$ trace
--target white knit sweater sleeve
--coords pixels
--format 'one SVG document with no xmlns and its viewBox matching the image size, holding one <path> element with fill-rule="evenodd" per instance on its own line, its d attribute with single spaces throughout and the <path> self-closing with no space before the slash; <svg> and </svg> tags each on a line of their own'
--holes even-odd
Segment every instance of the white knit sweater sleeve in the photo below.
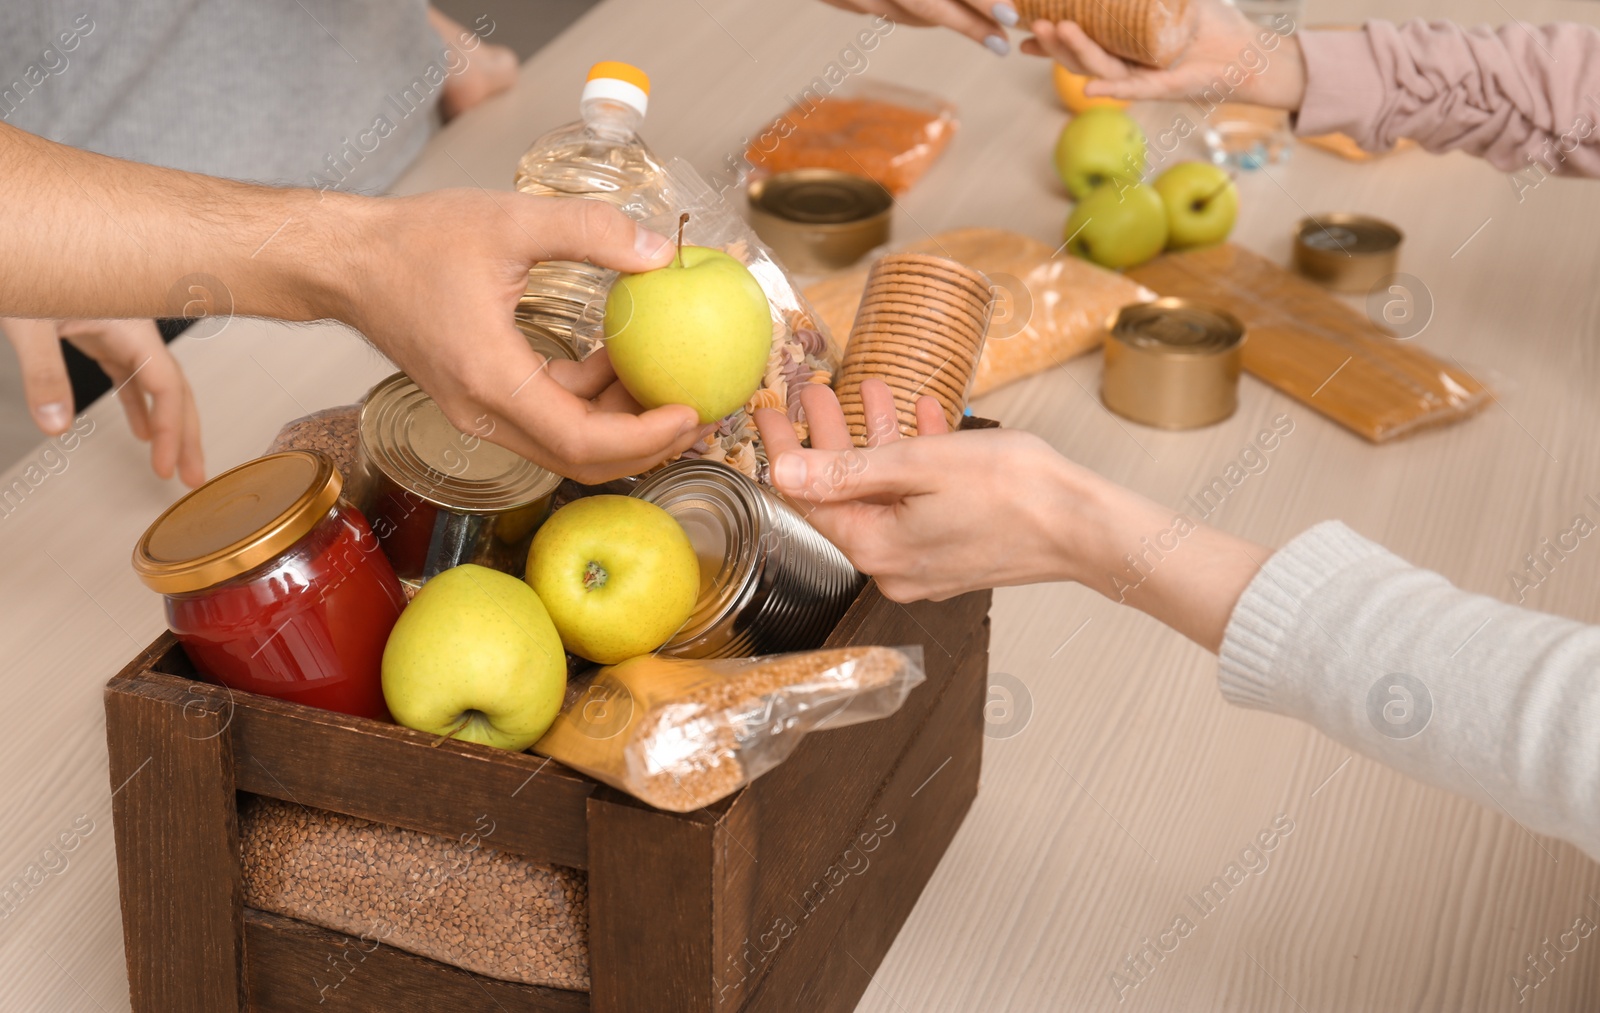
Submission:
<svg viewBox="0 0 1600 1013">
<path fill-rule="evenodd" d="M 1462 591 L 1435 573 L 1417 568 L 1333 521 L 1307 531 L 1271 557 L 1243 594 L 1230 620 L 1220 654 L 1220 686 L 1226 698 L 1238 704 L 1277 712 L 1308 722 L 1333 738 L 1414 778 L 1467 795 L 1514 818 L 1532 831 L 1564 838 L 1600 860 L 1600 629 Z"/>
</svg>

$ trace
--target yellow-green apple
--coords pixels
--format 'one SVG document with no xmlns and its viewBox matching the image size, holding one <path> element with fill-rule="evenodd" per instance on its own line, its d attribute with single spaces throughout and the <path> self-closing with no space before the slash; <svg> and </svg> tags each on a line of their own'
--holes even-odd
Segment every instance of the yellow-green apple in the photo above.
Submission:
<svg viewBox="0 0 1600 1013">
<path fill-rule="evenodd" d="M 657 649 L 679 630 L 691 614 L 698 599 L 700 576 L 698 558 L 688 535 L 676 519 L 660 506 L 627 496 L 605 495 L 580 499 L 558 510 L 538 531 L 530 547 L 525 579 L 545 604 L 567 651 L 602 664 L 613 664 Z"/>
<path fill-rule="evenodd" d="M 543 604 L 528 585 L 507 574 L 474 564 L 464 564 L 440 573 L 428 581 L 402 613 L 388 639 L 382 661 L 382 687 L 389 710 L 398 723 L 419 730 L 520 752 L 542 737 L 559 712 L 566 686 L 566 662 L 560 638 Z"/>
<path fill-rule="evenodd" d="M 1146 169 L 1147 145 L 1145 134 L 1139 124 L 1120 109 L 1102 106 L 1086 109 L 1067 123 L 1058 140 L 1054 158 L 1056 169 L 1073 199 L 1081 200 L 1100 185 L 1115 181 L 1128 184 L 1140 182 Z"/>
<path fill-rule="evenodd" d="M 611 364 L 626 390 L 647 409 L 667 404 L 685 404 L 697 409 L 702 423 L 714 422 L 743 406 L 760 386 L 771 347 L 773 327 L 768 299 L 749 269 L 721 250 L 686 245 L 666 268 L 618 278 L 608 297 L 603 327 Z"/>
<path fill-rule="evenodd" d="M 1167 208 L 1169 248 L 1178 250 L 1220 243 L 1228 237 L 1236 221 L 1238 210 L 1238 193 L 1230 175 L 1223 169 L 1211 163 L 1193 161 L 1175 165 L 1156 179 L 1153 185 Z"/>
<path fill-rule="evenodd" d="M 1069 253 L 1112 269 L 1122 269 L 1143 263 L 1162 251 L 1166 244 L 1168 232 L 1166 208 L 1160 196 L 1150 186 L 1139 185 L 1107 185 L 1095 190 L 1077 204 L 1065 227 L 1064 234 Z"/>
</svg>

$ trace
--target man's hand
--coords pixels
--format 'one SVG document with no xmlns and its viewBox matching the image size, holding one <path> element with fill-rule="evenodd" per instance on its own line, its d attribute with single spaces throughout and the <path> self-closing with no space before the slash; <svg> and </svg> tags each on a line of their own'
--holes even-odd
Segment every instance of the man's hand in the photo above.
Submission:
<svg viewBox="0 0 1600 1013">
<path fill-rule="evenodd" d="M 1036 34 L 1022 44 L 1022 52 L 1052 58 L 1073 72 L 1096 78 L 1085 87 L 1085 94 L 1131 100 L 1154 99 L 1220 102 L 1226 98 L 1291 111 L 1298 110 L 1304 99 L 1306 72 L 1297 37 L 1289 33 L 1298 28 L 1285 14 L 1283 24 L 1268 28 L 1255 24 L 1223 0 L 1194 0 L 1191 11 L 1195 36 L 1175 65 L 1163 71 L 1129 63 L 1111 55 L 1089 38 L 1077 23 L 1039 21 L 1028 27 Z"/>
<path fill-rule="evenodd" d="M 52 437 L 65 431 L 73 421 L 73 395 L 59 340 L 63 338 L 99 364 L 112 381 L 135 437 L 151 444 L 151 467 L 160 478 L 170 479 L 176 471 L 187 486 L 196 487 L 206 479 L 195 400 L 185 377 L 152 320 L 76 320 L 62 321 L 6 319 L 0 322 L 18 357 L 30 412 L 41 430 Z"/>
<path fill-rule="evenodd" d="M 672 245 L 603 202 L 479 190 L 443 191 L 407 198 L 376 198 L 245 184 L 116 160 L 55 144 L 0 123 L 0 249 L 28 271 L 0 271 L 0 314 L 37 318 L 175 316 L 215 310 L 295 321 L 337 319 L 356 328 L 414 378 L 453 423 L 566 476 L 592 482 L 638 473 L 692 446 L 704 431 L 693 408 L 675 405 L 644 412 L 617 386 L 604 356 L 580 365 L 547 365 L 513 326 L 514 310 L 533 264 L 548 260 L 587 261 L 626 272 L 666 266 Z M 193 298 L 200 277 L 208 300 Z"/>
<path fill-rule="evenodd" d="M 584 260 L 626 272 L 662 267 L 671 260 L 672 245 L 603 202 L 462 189 L 371 203 L 374 216 L 361 231 L 364 267 L 354 273 L 345 320 L 372 340 L 437 401 L 449 420 L 463 432 L 488 432 L 487 438 L 547 468 L 584 482 L 598 482 L 644 471 L 693 445 L 705 431 L 694 408 L 674 404 L 643 413 L 617 382 L 603 351 L 581 364 L 550 362 L 533 352 L 512 321 L 531 264 L 549 260 Z"/>
<path fill-rule="evenodd" d="M 880 15 L 900 24 L 918 27 L 941 25 L 965 35 L 999 55 L 1005 55 L 1011 50 L 1005 29 L 1019 24 L 1019 14 L 1008 0 L 876 0 L 823 0 L 828 4 L 842 9 Z"/>
</svg>

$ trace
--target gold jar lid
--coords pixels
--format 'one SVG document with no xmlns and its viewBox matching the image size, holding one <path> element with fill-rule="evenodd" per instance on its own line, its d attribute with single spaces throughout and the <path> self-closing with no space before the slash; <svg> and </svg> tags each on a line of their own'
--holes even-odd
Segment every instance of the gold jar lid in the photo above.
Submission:
<svg viewBox="0 0 1600 1013">
<path fill-rule="evenodd" d="M 464 434 L 450 424 L 437 404 L 404 373 L 396 373 L 374 387 L 362 408 L 359 433 L 362 458 L 401 489 L 452 512 L 482 514 L 506 512 L 531 505 L 551 493 L 560 483 L 562 477 L 476 435 Z"/>
<path fill-rule="evenodd" d="M 134 548 L 133 569 L 147 586 L 163 594 L 181 594 L 202 590 L 252 570 L 290 549 L 322 521 L 338 500 L 343 482 L 331 458 L 316 451 L 291 451 L 258 458 L 222 473 L 177 501 L 150 525 Z"/>
</svg>

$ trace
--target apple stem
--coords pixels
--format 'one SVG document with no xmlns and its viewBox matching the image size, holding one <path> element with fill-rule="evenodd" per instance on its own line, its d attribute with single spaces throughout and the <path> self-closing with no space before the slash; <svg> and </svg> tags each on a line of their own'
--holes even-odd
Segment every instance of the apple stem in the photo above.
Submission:
<svg viewBox="0 0 1600 1013">
<path fill-rule="evenodd" d="M 1194 208 L 1198 211 L 1204 210 L 1212 201 L 1236 182 L 1236 172 L 1230 172 L 1226 182 L 1202 198 L 1194 202 Z"/>
<path fill-rule="evenodd" d="M 608 579 L 608 573 L 598 562 L 590 561 L 586 566 L 582 578 L 582 582 L 586 590 L 593 590 L 604 586 Z"/>
<path fill-rule="evenodd" d="M 452 739 L 464 729 L 470 722 L 473 714 L 469 713 L 462 718 L 462 720 L 452 730 L 438 737 L 430 746 L 436 747 L 446 740 Z"/>
<path fill-rule="evenodd" d="M 684 212 L 680 215 L 679 226 L 677 236 L 677 249 L 676 258 L 678 267 L 683 267 L 683 262 L 682 255 L 684 240 L 684 231 L 686 226 L 690 219 L 690 213 Z"/>
</svg>

